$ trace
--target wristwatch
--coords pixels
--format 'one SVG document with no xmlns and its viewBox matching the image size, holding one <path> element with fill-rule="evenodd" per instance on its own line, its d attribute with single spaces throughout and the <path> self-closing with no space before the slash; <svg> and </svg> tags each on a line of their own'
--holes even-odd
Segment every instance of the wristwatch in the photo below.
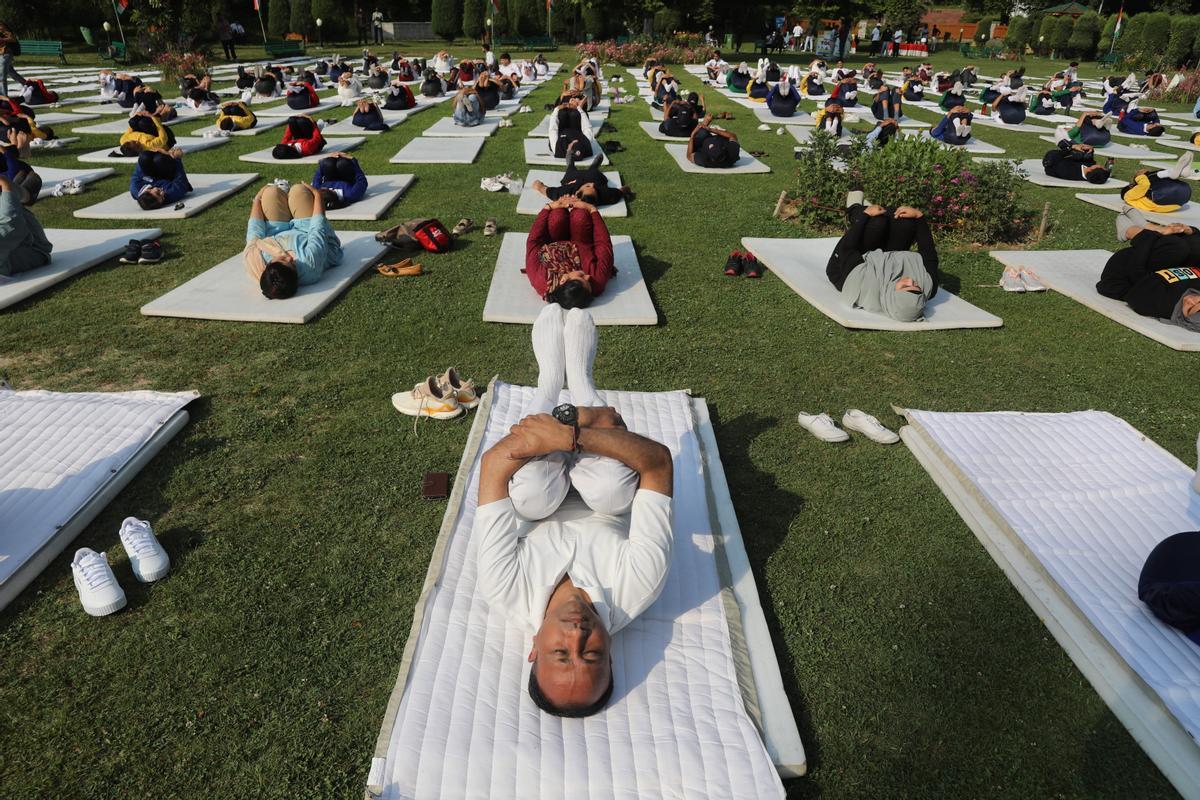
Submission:
<svg viewBox="0 0 1200 800">
<path fill-rule="evenodd" d="M 551 413 L 554 418 L 559 422 L 572 428 L 572 452 L 580 452 L 579 437 L 578 409 L 573 404 L 565 403 L 554 408 Z"/>
</svg>

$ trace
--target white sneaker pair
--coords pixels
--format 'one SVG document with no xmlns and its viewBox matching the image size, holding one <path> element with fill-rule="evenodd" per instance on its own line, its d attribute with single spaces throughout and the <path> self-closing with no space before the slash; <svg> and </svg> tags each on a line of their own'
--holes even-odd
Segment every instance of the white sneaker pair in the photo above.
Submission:
<svg viewBox="0 0 1200 800">
<path fill-rule="evenodd" d="M 85 612 L 92 616 L 105 616 L 126 606 L 126 597 L 107 560 L 106 553 L 97 553 L 89 548 L 79 548 L 71 564 L 74 583 Z M 140 582 L 148 583 L 159 580 L 168 573 L 170 565 L 169 557 L 155 536 L 148 522 L 131 517 L 122 522 L 119 536 L 129 558 L 134 574 Z"/>
<path fill-rule="evenodd" d="M 1007 292 L 1023 293 L 1028 292 L 1044 292 L 1047 288 L 1037 275 L 1027 267 L 1005 267 L 1000 280 L 1000 286 Z"/>
<path fill-rule="evenodd" d="M 881 424 L 877 418 L 857 409 L 850 409 L 843 415 L 842 424 L 844 428 L 857 432 L 880 444 L 894 444 L 900 441 L 899 436 Z M 829 443 L 847 442 L 851 438 L 847 432 L 839 428 L 830 416 L 826 413 L 815 415 L 800 412 L 798 416 L 799 424 L 820 440 Z"/>
<path fill-rule="evenodd" d="M 757 130 L 762 131 L 767 131 L 771 130 L 771 126 L 767 123 L 763 123 L 758 126 Z"/>
<path fill-rule="evenodd" d="M 56 197 L 61 197 L 67 195 L 76 195 L 83 192 L 83 184 L 77 179 L 66 179 L 55 186 L 52 193 Z"/>
</svg>

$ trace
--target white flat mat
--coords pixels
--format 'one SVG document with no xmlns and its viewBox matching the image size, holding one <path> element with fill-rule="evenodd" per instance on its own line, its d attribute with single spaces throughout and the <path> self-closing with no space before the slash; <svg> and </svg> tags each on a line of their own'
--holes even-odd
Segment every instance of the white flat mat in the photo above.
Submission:
<svg viewBox="0 0 1200 800">
<path fill-rule="evenodd" d="M 377 130 L 371 131 L 352 125 L 352 115 L 327 126 L 322 132 L 323 136 L 328 137 L 375 135 L 386 132 Z M 390 126 L 394 127 L 406 121 L 410 115 L 411 111 L 390 111 L 384 110 L 382 113 L 384 122 Z"/>
<path fill-rule="evenodd" d="M 555 166 L 565 169 L 566 165 L 566 158 L 555 158 L 548 148 L 547 140 L 531 139 L 523 139 L 524 154 L 526 163 L 532 165 Z M 607 166 L 611 163 L 606 154 L 601 152 L 603 156 L 601 166 Z M 589 161 L 594 158 L 594 154 L 584 161 Z M 594 144 L 595 148 L 601 148 L 598 142 Z"/>
<path fill-rule="evenodd" d="M 116 170 L 111 168 L 83 169 L 78 170 L 46 167 L 39 166 L 36 170 L 44 182 L 39 194 L 38 200 L 44 200 L 53 196 L 53 191 L 56 185 L 67 179 L 75 179 L 86 185 L 100 180 L 115 174 Z"/>
<path fill-rule="evenodd" d="M 1174 166 L 1175 161 L 1155 161 L 1148 160 L 1140 162 L 1145 166 L 1147 166 L 1157 170 L 1168 169 Z M 1181 177 L 1186 180 L 1200 181 L 1200 169 L 1193 168 L 1190 173 Z M 1166 154 L 1157 154 L 1164 158 L 1170 157 Z"/>
<path fill-rule="evenodd" d="M 368 176 L 369 184 L 367 194 L 363 199 L 344 208 L 326 211 L 326 217 L 333 221 L 369 221 L 381 219 L 411 185 L 416 177 L 411 174 L 391 174 L 383 176 Z"/>
<path fill-rule="evenodd" d="M 1039 115 L 1029 112 L 1026 119 L 1029 121 L 1039 121 L 1054 125 L 1063 124 L 1073 125 L 1077 123 L 1079 117 L 1062 114 Z"/>
<path fill-rule="evenodd" d="M 550 201 L 532 187 L 533 181 L 540 180 L 549 187 L 559 186 L 565 173 L 549 170 L 530 170 L 526 176 L 516 209 L 519 214 L 537 215 Z M 623 198 L 619 203 L 598 207 L 601 216 L 607 218 L 628 216 L 628 206 Z M 620 175 L 618 171 L 604 171 L 604 175 L 608 179 L 610 187 L 616 188 L 621 186 Z"/>
<path fill-rule="evenodd" d="M 72 113 L 50 112 L 38 113 L 35 120 L 38 125 L 45 125 L 54 126 L 62 124 L 73 124 L 90 120 L 100 119 L 99 115 L 94 114 L 90 115 Z"/>
<path fill-rule="evenodd" d="M 684 392 L 649 394 L 609 391 L 601 394 L 621 412 L 631 430 L 663 442 L 675 455 L 675 543 L 670 574 L 661 597 L 613 639 L 614 696 L 607 708 L 588 719 L 563 719 L 538 712 L 525 691 L 529 634 L 490 608 L 477 591 L 473 533 L 480 455 L 519 420 L 534 390 L 494 382 L 476 418 L 457 479 L 370 770 L 368 793 L 389 800 L 457 800 L 486 797 L 496 800 L 558 800 L 562 798 L 687 798 L 691 800 L 779 799 L 785 795 L 768 747 L 781 759 L 791 759 L 789 774 L 803 773 L 804 755 L 793 722 L 774 725 L 764 716 L 764 729 L 785 731 L 785 741 L 770 737 L 765 747 L 747 712 L 729 642 L 731 621 L 725 614 L 714 528 L 740 554 L 740 535 L 722 527 L 733 511 L 716 452 L 706 448 L 713 440 L 701 400 L 693 404 Z M 769 643 L 748 635 L 763 670 L 753 669 L 760 706 L 790 716 Z M 585 514 L 573 499 L 558 514 Z M 752 621 L 761 620 L 760 609 L 747 597 Z M 720 511 L 716 520 L 710 518 L 710 505 Z"/>
<path fill-rule="evenodd" d="M 972 136 L 965 145 L 954 145 L 941 142 L 944 147 L 958 149 L 969 153 L 980 154 L 1002 154 L 1006 151 L 1003 148 L 983 142 Z M 928 139 L 933 139 L 928 129 L 920 132 L 904 133 L 908 136 L 917 136 Z"/>
<path fill-rule="evenodd" d="M 849 306 L 825 274 L 826 265 L 839 237 L 812 239 L 777 239 L 748 237 L 741 240 L 744 247 L 813 307 L 846 328 L 871 330 L 918 331 L 1001 327 L 1002 319 L 980 309 L 942 287 L 926 305 L 924 321 L 900 322 L 882 315 Z"/>
<path fill-rule="evenodd" d="M 660 121 L 642 121 L 637 124 L 653 139 L 658 141 L 673 142 L 687 142 L 689 137 L 683 137 L 669 136 L 663 133 L 659 129 Z"/>
<path fill-rule="evenodd" d="M 800 108 L 797 108 L 795 113 L 789 117 L 774 116 L 769 109 L 763 105 L 754 109 L 755 117 L 761 122 L 773 125 L 808 125 L 810 126 L 814 124 L 814 115 L 807 112 Z"/>
<path fill-rule="evenodd" d="M 188 413 L 182 409 L 198 395 L 194 392 L 60 393 L 0 389 L 0 448 L 7 456 L 0 461 L 0 558 L 0 610 L 15 598 L 92 520 L 165 444 L 187 423 Z"/>
<path fill-rule="evenodd" d="M 90 125 L 75 127 L 71 129 L 71 133 L 93 135 L 119 135 L 125 133 L 128 129 L 128 117 L 116 120 Z M 170 120 L 161 122 L 164 126 L 168 127 L 196 121 L 195 117 L 180 117 Z"/>
<path fill-rule="evenodd" d="M 0 277 L 0 309 L 6 308 L 54 285 L 80 272 L 114 258 L 121 253 L 129 239 L 154 239 L 162 235 L 161 229 L 122 229 L 100 230 L 47 228 L 45 232 L 53 247 L 51 262 L 43 267 L 8 277 Z"/>
<path fill-rule="evenodd" d="M 83 163 L 124 164 L 136 164 L 138 157 L 110 156 L 109 153 L 118 152 L 115 146 L 78 156 L 78 161 Z M 176 144 L 185 154 L 213 148 L 227 144 L 229 140 L 227 138 L 177 137 Z"/>
<path fill-rule="evenodd" d="M 284 104 L 262 108 L 253 108 L 256 117 L 280 117 L 287 118 L 293 116 L 315 116 L 327 111 L 339 108 L 341 104 L 336 100 L 324 100 L 314 107 L 303 109 L 293 109 Z"/>
<path fill-rule="evenodd" d="M 1127 158 L 1168 157 L 1167 154 L 1155 151 L 1143 146 L 1134 146 L 1110 141 L 1107 145 L 1095 148 L 1095 152 L 1106 157 Z M 1057 144 L 1058 140 L 1053 134 L 1039 137 L 1043 141 L 1053 144 Z"/>
<path fill-rule="evenodd" d="M 1178 139 L 1167 139 L 1161 138 L 1157 140 L 1162 144 L 1171 148 L 1187 150 L 1194 152 L 1200 152 L 1200 146 L 1193 144 L 1189 141 Z"/>
<path fill-rule="evenodd" d="M 194 190 L 181 201 L 185 206 L 177 211 L 172 204 L 153 210 L 143 210 L 127 190 L 113 197 L 96 204 L 76 210 L 74 214 L 75 218 L 110 220 L 124 219 L 139 220 L 183 219 L 192 217 L 230 196 L 259 178 L 258 173 L 241 173 L 237 174 L 189 174 L 188 178 Z"/>
<path fill-rule="evenodd" d="M 485 138 L 494 135 L 498 129 L 498 122 L 494 120 L 486 120 L 477 126 L 467 127 L 456 125 L 451 117 L 442 117 L 424 131 L 421 135 L 428 137 L 475 138 Z"/>
<path fill-rule="evenodd" d="M 1105 250 L 1092 250 L 1034 251 L 991 251 L 989 255 L 1007 266 L 1028 267 L 1040 277 L 1047 287 L 1068 297 L 1128 328 L 1176 350 L 1185 351 L 1200 351 L 1200 333 L 1191 332 L 1162 320 L 1137 314 L 1124 302 L 1099 295 L 1095 287 L 1112 252 Z"/>
<path fill-rule="evenodd" d="M 805 144 L 811 141 L 816 129 L 810 126 L 789 126 L 786 129 L 798 143 Z M 838 144 L 849 144 L 853 141 L 853 137 L 844 129 L 843 134 L 838 140 Z"/>
<path fill-rule="evenodd" d="M 738 160 L 731 168 L 704 168 L 687 160 L 687 144 L 666 144 L 665 148 L 684 172 L 713 175 L 767 173 L 771 172 L 770 166 L 750 155 L 743 149 Z"/>
<path fill-rule="evenodd" d="M 82 115 L 110 115 L 123 114 L 127 116 L 132 112 L 132 108 L 125 108 L 115 102 L 109 103 L 99 103 L 88 105 L 76 104 L 71 106 L 71 112 Z M 65 105 L 68 103 L 64 102 L 58 105 Z"/>
<path fill-rule="evenodd" d="M 327 141 L 324 150 L 313 155 L 292 159 L 275 159 L 273 153 L 274 145 L 266 148 L 239 156 L 239 160 L 246 162 L 280 165 L 298 164 L 311 165 L 319 163 L 328 153 L 354 150 L 367 141 L 364 136 L 347 138 L 339 138 Z"/>
<path fill-rule="evenodd" d="M 412 140 L 390 159 L 390 163 L 438 163 L 469 164 L 475 161 L 484 144 L 483 138 L 472 139 L 436 138 L 417 137 Z"/>
<path fill-rule="evenodd" d="M 976 115 L 973 119 L 973 124 L 976 123 L 999 130 L 1005 130 L 1015 132 L 1030 132 L 1040 134 L 1044 134 L 1046 130 L 1045 125 L 1034 125 L 1027 122 L 1016 124 L 1009 124 L 1001 122 L 999 118 L 987 117 Z"/>
<path fill-rule="evenodd" d="M 1158 621 L 1138 599 L 1138 578 L 1145 559 L 1156 544 L 1176 532 L 1200 529 L 1200 504 L 1190 486 L 1194 471 L 1121 419 L 1098 410 L 1065 414 L 985 413 L 938 413 L 908 410 L 903 439 L 1009 579 L 1125 727 L 1184 797 L 1200 797 L 1200 753 L 1194 737 L 1200 735 L 1200 649 L 1181 633 Z"/>
<path fill-rule="evenodd" d="M 1164 224 L 1181 223 L 1200 227 L 1200 207 L 1195 203 L 1189 202 L 1176 211 L 1168 213 L 1141 211 L 1148 220 Z M 1076 193 L 1076 199 L 1120 213 L 1127 205 L 1120 195 L 1083 193 Z"/>
<path fill-rule="evenodd" d="M 608 283 L 604 291 L 588 308 L 597 325 L 656 325 L 659 317 L 651 299 L 630 237 L 611 235 L 617 273 Z M 521 270 L 525 267 L 527 233 L 508 232 L 504 236 L 482 316 L 484 321 L 524 324 L 532 324 L 545 305 Z"/>
<path fill-rule="evenodd" d="M 244 130 L 230 131 L 230 136 L 244 137 L 255 136 L 266 131 L 273 130 L 286 124 L 286 118 L 277 118 L 256 119 L 256 123 L 254 127 Z M 215 133 L 219 131 L 216 125 L 211 125 L 194 130 L 192 136 L 203 136 L 209 133 Z"/>
<path fill-rule="evenodd" d="M 344 253 L 343 263 L 327 272 L 319 283 L 299 287 L 296 295 L 285 300 L 269 300 L 263 296 L 257 284 L 248 276 L 240 253 L 141 307 L 142 315 L 252 322 L 267 322 L 300 324 L 310 321 L 345 291 L 357 278 L 383 256 L 387 247 L 375 241 L 373 232 L 338 232 Z"/>
<path fill-rule="evenodd" d="M 1020 168 L 1028 173 L 1026 180 L 1036 185 L 1047 187 L 1072 188 L 1078 189 L 1086 187 L 1093 191 L 1098 191 L 1104 189 L 1120 189 L 1126 186 L 1126 182 L 1111 177 L 1103 184 L 1092 184 L 1086 181 L 1073 181 L 1050 176 L 1045 173 L 1041 159 L 1026 159 L 1019 162 Z M 974 160 L 981 162 L 996 160 L 979 158 Z"/>
</svg>

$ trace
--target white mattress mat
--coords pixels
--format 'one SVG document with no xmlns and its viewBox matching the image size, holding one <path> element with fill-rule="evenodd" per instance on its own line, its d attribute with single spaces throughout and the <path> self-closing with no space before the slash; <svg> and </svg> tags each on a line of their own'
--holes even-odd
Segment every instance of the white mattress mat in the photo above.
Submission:
<svg viewBox="0 0 1200 800">
<path fill-rule="evenodd" d="M 193 392 L 62 393 L 0 389 L 0 452 L 7 454 L 0 462 L 0 572 L 0 609 L 2 609 L 55 558 L 133 476 L 188 420 L 183 408 L 198 395 Z"/>
<path fill-rule="evenodd" d="M 79 162 L 88 163 L 121 164 L 134 165 L 138 161 L 138 156 L 111 156 L 110 153 L 117 152 L 116 146 L 107 148 L 78 156 Z M 181 149 L 184 154 L 213 148 L 227 144 L 228 138 L 178 137 L 175 146 Z"/>
<path fill-rule="evenodd" d="M 813 125 L 815 116 L 798 107 L 792 116 L 786 117 L 782 117 L 774 115 L 767 106 L 761 106 L 754 109 L 755 116 L 761 122 L 773 125 Z"/>
<path fill-rule="evenodd" d="M 122 135 L 128 130 L 129 122 L 128 118 L 122 118 L 101 123 L 72 127 L 71 132 L 76 134 L 97 135 Z M 171 127 L 182 124 L 197 122 L 197 117 L 185 117 L 181 115 L 171 120 L 160 121 L 166 127 Z"/>
<path fill-rule="evenodd" d="M 1183 205 L 1179 210 L 1169 213 L 1146 211 L 1141 212 L 1150 221 L 1164 224 L 1181 223 L 1194 226 L 1200 226 L 1200 206 L 1190 202 Z M 1075 194 L 1076 198 L 1085 202 L 1120 213 L 1127 205 L 1120 194 L 1097 194 L 1082 192 Z"/>
<path fill-rule="evenodd" d="M 1174 166 L 1175 161 L 1171 160 L 1161 161 L 1146 160 L 1141 162 L 1142 165 L 1150 167 L 1157 170 L 1168 169 Z M 1188 174 L 1181 176 L 1182 179 L 1196 181 L 1200 181 L 1200 169 L 1193 168 Z M 1157 154 L 1160 158 L 1169 159 L 1169 154 Z"/>
<path fill-rule="evenodd" d="M 544 139 L 525 138 L 523 144 L 526 164 L 534 165 L 566 167 L 566 158 L 555 158 L 548 148 L 548 141 Z M 597 141 L 592 147 L 602 155 L 601 166 L 607 166 L 611 163 L 607 155 L 603 153 Z M 595 151 L 592 155 L 582 160 L 589 163 L 595 156 Z"/>
<path fill-rule="evenodd" d="M 903 438 L 1010 579 L 1110 707 L 1177 788 L 1187 797 L 1200 797 L 1200 754 L 1194 738 L 1200 733 L 1200 648 L 1179 632 L 1158 621 L 1138 599 L 1137 584 L 1144 561 L 1156 544 L 1176 532 L 1200 529 L 1200 506 L 1190 485 L 1194 471 L 1118 417 L 1097 410 L 1064 414 L 990 413 L 939 413 L 910 410 Z"/>
<path fill-rule="evenodd" d="M 1125 302 L 1100 295 L 1094 288 L 1112 252 L 1098 249 L 1094 250 L 1027 251 L 991 251 L 990 255 L 1007 266 L 1028 267 L 1036 273 L 1047 287 L 1072 299 L 1124 326 L 1176 350 L 1187 351 L 1200 351 L 1200 333 L 1192 332 L 1162 320 L 1137 314 Z"/>
<path fill-rule="evenodd" d="M 0 309 L 8 307 L 50 287 L 76 274 L 120 255 L 129 239 L 154 239 L 162 235 L 161 229 L 59 229 L 49 228 L 44 230 L 53 247 L 50 263 L 43 267 L 6 277 L 0 276 Z"/>
<path fill-rule="evenodd" d="M 965 145 L 956 145 L 940 142 L 944 147 L 962 150 L 969 153 L 980 154 L 1002 154 L 1006 151 L 1002 148 L 979 140 L 972 136 Z M 906 132 L 905 135 L 929 139 L 933 138 L 928 130 L 910 133 Z"/>
<path fill-rule="evenodd" d="M 280 117 L 287 118 L 293 116 L 315 116 L 327 111 L 339 108 L 341 104 L 336 100 L 324 100 L 314 107 L 303 109 L 292 109 L 285 103 L 264 108 L 253 108 L 256 117 Z"/>
<path fill-rule="evenodd" d="M 326 140 L 326 144 L 322 151 L 315 154 L 293 159 L 276 159 L 273 155 L 274 145 L 266 148 L 239 156 L 239 160 L 252 163 L 260 163 L 276 165 L 313 165 L 318 163 L 330 153 L 341 151 L 350 151 L 357 148 L 367 141 L 365 136 L 350 137 Z"/>
<path fill-rule="evenodd" d="M 536 191 L 532 186 L 535 181 L 540 180 L 549 187 L 559 187 L 566 172 L 533 169 L 529 171 L 524 181 L 522 190 L 519 196 L 516 210 L 518 214 L 536 215 L 550 202 L 548 198 Z M 617 203 L 598 207 L 601 216 L 607 218 L 628 216 L 627 202 L 623 199 Z M 604 171 L 603 173 L 612 188 L 619 188 L 621 184 L 619 171 Z"/>
<path fill-rule="evenodd" d="M 155 210 L 143 210 L 127 190 L 102 202 L 76 210 L 73 216 L 84 219 L 111 219 L 152 220 L 190 218 L 239 191 L 259 178 L 258 173 L 224 174 L 188 174 L 193 190 L 182 200 L 183 208 L 176 210 L 174 203 Z"/>
<path fill-rule="evenodd" d="M 978 124 L 1000 130 L 1005 130 L 1013 132 L 1028 132 L 1040 134 L 1044 134 L 1046 130 L 1046 125 L 1036 125 L 1026 122 L 1014 124 L 1004 123 L 997 117 L 975 115 L 973 118 L 973 124 Z"/>
<path fill-rule="evenodd" d="M 770 166 L 747 153 L 743 146 L 739 158 L 732 167 L 724 168 L 708 168 L 699 166 L 687 160 L 687 144 L 665 144 L 665 148 L 683 171 L 690 173 L 714 175 L 743 174 L 758 174 L 771 172 Z"/>
<path fill-rule="evenodd" d="M 381 219 L 412 184 L 416 177 L 411 174 L 391 174 L 379 177 L 368 176 L 369 183 L 367 192 L 362 200 L 339 209 L 327 210 L 326 217 L 333 221 L 369 221 Z"/>
<path fill-rule="evenodd" d="M 38 166 L 36 170 L 44 182 L 37 198 L 42 200 L 52 197 L 54 189 L 60 182 L 69 179 L 77 180 L 86 185 L 100 180 L 116 173 L 115 169 L 109 168 L 83 169 L 74 169 L 54 168 Z"/>
<path fill-rule="evenodd" d="M 1098 156 L 1118 158 L 1126 158 L 1169 157 L 1168 154 L 1152 150 L 1148 147 L 1131 145 L 1111 141 L 1102 147 L 1095 147 L 1095 152 Z M 1038 137 L 1043 141 L 1056 145 L 1059 139 L 1054 135 L 1047 135 Z"/>
<path fill-rule="evenodd" d="M 456 125 L 451 117 L 442 117 L 426 129 L 421 135 L 429 137 L 476 138 L 486 138 L 495 134 L 498 129 L 498 121 L 486 119 L 478 125 L 469 127 Z"/>
<path fill-rule="evenodd" d="M 482 137 L 473 139 L 438 137 L 416 137 L 410 141 L 395 155 L 390 159 L 390 163 L 436 163 L 469 164 L 475 161 L 484 144 Z"/>
<path fill-rule="evenodd" d="M 246 137 L 259 135 L 261 133 L 277 128 L 286 124 L 286 118 L 272 118 L 260 119 L 256 117 L 256 123 L 254 127 L 248 129 L 229 132 L 231 136 Z M 203 136 L 207 134 L 216 134 L 219 130 L 216 125 L 211 125 L 194 130 L 192 136 Z"/>
<path fill-rule="evenodd" d="M 1126 186 L 1126 182 L 1111 177 L 1103 184 L 1093 184 L 1083 180 L 1075 181 L 1050 176 L 1045 173 L 1041 159 L 1025 159 L 1018 162 L 1018 166 L 1026 173 L 1025 180 L 1036 185 L 1045 187 L 1072 188 L 1078 189 L 1086 187 L 1093 191 L 1097 191 L 1105 189 L 1120 189 Z M 999 160 L 983 157 L 972 159 L 980 163 Z"/>
<path fill-rule="evenodd" d="M 44 125 L 54 126 L 64 124 L 73 124 L 92 120 L 99 119 L 99 115 L 87 115 L 74 113 L 54 112 L 43 112 L 36 115 L 35 121 L 39 126 Z"/>
<path fill-rule="evenodd" d="M 652 139 L 660 141 L 671 142 L 687 142 L 689 137 L 685 136 L 681 137 L 672 136 L 662 133 L 659 129 L 660 121 L 640 121 L 639 125 Z"/>
<path fill-rule="evenodd" d="M 352 115 L 326 126 L 321 133 L 326 137 L 376 135 L 390 131 L 369 130 L 353 125 Z M 406 121 L 410 115 L 410 110 L 385 110 L 381 109 L 384 123 L 390 126 L 389 130 Z"/>
<path fill-rule="evenodd" d="M 1192 151 L 1193 152 L 1200 152 L 1200 146 L 1191 143 L 1190 141 L 1181 139 L 1167 139 L 1164 137 L 1159 137 L 1158 142 L 1167 147 Z"/>
<path fill-rule="evenodd" d="M 656 325 L 659 317 L 650 296 L 630 236 L 611 236 L 617 273 L 607 284 L 605 291 L 587 308 L 597 325 Z M 532 324 L 546 304 L 537 294 L 522 271 L 525 265 L 527 233 L 508 232 L 504 235 L 483 313 L 483 321 Z"/>
<path fill-rule="evenodd" d="M 537 711 L 524 688 L 529 634 L 491 609 L 475 590 L 475 549 L 471 534 L 476 505 L 479 456 L 518 421 L 534 390 L 496 382 L 480 415 L 464 457 L 417 616 L 419 628 L 406 649 L 407 670 L 402 671 L 377 748 L 367 791 L 388 800 L 483 798 L 502 800 L 634 798 L 783 798 L 783 788 L 742 701 L 729 642 L 704 474 L 689 397 L 684 393 L 602 392 L 606 401 L 619 409 L 631 430 L 663 442 L 675 454 L 675 546 L 670 576 L 660 599 L 613 639 L 614 699 L 604 711 L 586 719 L 561 719 Z"/>
<path fill-rule="evenodd" d="M 256 283 L 247 275 L 241 254 L 232 257 L 142 307 L 142 315 L 253 322 L 268 322 L 302 324 L 312 319 L 350 287 L 355 279 L 381 258 L 387 247 L 375 241 L 373 232 L 338 232 L 344 254 L 343 264 L 327 271 L 320 282 L 300 287 L 296 295 L 285 300 L 271 300 L 264 297 Z"/>
<path fill-rule="evenodd" d="M 98 95 L 96 97 L 86 98 L 73 98 L 69 100 L 63 99 L 56 105 L 63 106 L 70 105 L 72 113 L 92 115 L 113 115 L 122 114 L 127 116 L 132 112 L 132 108 L 125 108 L 115 102 L 99 103 L 84 106 L 82 103 L 97 99 Z"/>
<path fill-rule="evenodd" d="M 900 322 L 885 316 L 847 305 L 841 294 L 826 276 L 825 268 L 839 237 L 812 239 L 775 239 L 746 237 L 741 244 L 798 294 L 822 313 L 847 328 L 874 330 L 915 331 L 1000 327 L 1003 322 L 1000 318 L 980 309 L 942 287 L 926 305 L 924 321 Z"/>
</svg>

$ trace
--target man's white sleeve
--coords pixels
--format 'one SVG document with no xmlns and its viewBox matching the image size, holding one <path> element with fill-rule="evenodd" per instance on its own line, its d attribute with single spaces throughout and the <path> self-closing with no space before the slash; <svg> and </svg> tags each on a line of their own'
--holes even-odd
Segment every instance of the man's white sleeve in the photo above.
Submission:
<svg viewBox="0 0 1200 800">
<path fill-rule="evenodd" d="M 473 534 L 476 539 L 478 584 L 481 592 L 491 606 L 503 611 L 506 615 L 523 618 L 525 604 L 525 583 L 521 575 L 518 553 L 518 520 L 511 499 L 507 497 L 481 506 L 476 509 Z"/>
<path fill-rule="evenodd" d="M 614 591 L 619 593 L 614 604 L 628 616 L 619 627 L 635 618 L 656 600 L 665 586 L 670 567 L 673 538 L 672 497 L 651 490 L 641 489 L 636 494 L 632 505 L 628 540 L 622 556 L 619 572 L 614 581 Z"/>
</svg>

